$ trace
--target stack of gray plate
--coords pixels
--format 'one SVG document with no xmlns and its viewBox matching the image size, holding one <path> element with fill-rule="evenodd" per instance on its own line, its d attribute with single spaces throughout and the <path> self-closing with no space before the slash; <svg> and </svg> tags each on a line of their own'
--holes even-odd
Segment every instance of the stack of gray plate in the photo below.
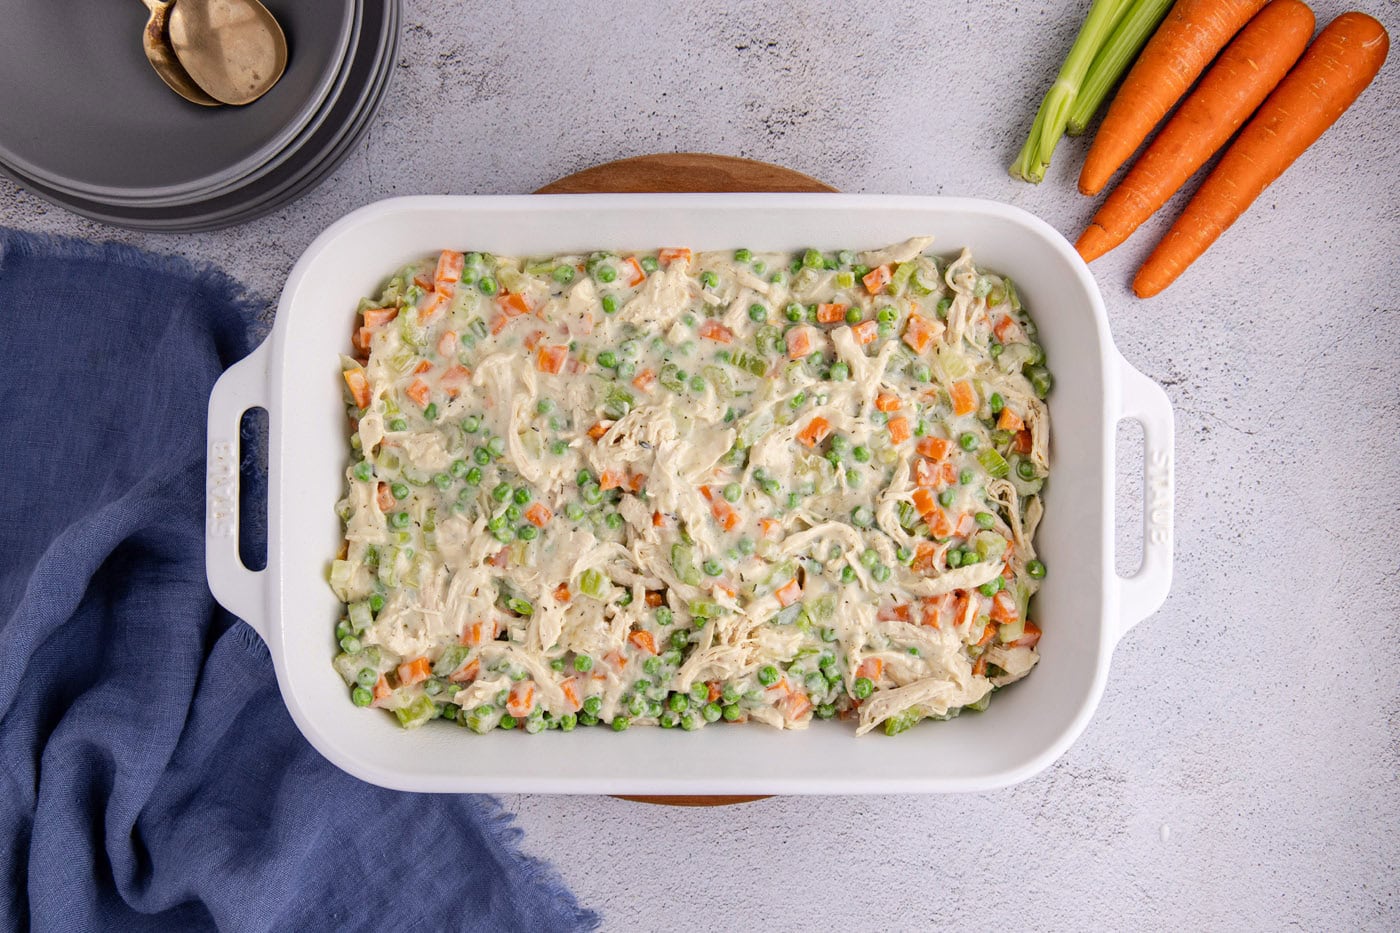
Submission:
<svg viewBox="0 0 1400 933">
<path fill-rule="evenodd" d="M 207 108 L 185 102 L 164 85 L 144 57 L 141 39 L 147 11 L 138 0 L 104 0 L 75 7 L 71 3 L 0 0 L 0 89 L 0 170 L 26 189 L 77 213 L 117 225 L 163 232 L 206 230 L 242 222 L 288 203 L 321 182 L 357 144 L 381 102 L 392 71 L 398 42 L 399 0 L 263 0 L 285 29 L 290 56 L 284 76 L 264 97 L 247 106 Z"/>
</svg>

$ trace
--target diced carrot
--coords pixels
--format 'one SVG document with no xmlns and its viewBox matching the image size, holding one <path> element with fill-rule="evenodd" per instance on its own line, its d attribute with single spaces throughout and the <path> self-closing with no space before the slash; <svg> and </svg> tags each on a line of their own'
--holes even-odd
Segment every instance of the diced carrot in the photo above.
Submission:
<svg viewBox="0 0 1400 933">
<path fill-rule="evenodd" d="M 1004 344 L 1024 341 L 1024 331 L 1016 321 L 1008 315 L 1003 315 L 993 328 L 995 336 L 1000 343 Z"/>
<path fill-rule="evenodd" d="M 364 326 L 372 329 L 392 321 L 398 316 L 398 308 L 368 308 L 362 314 Z"/>
<path fill-rule="evenodd" d="M 657 653 L 654 637 L 651 632 L 644 630 L 634 630 L 629 634 L 628 639 L 631 643 L 639 649 L 653 655 Z"/>
<path fill-rule="evenodd" d="M 626 656 L 617 651 L 613 651 L 606 654 L 603 659 L 608 664 L 618 671 L 622 671 L 626 667 L 628 662 Z"/>
<path fill-rule="evenodd" d="M 960 536 L 967 537 L 972 535 L 977 527 L 973 516 L 969 513 L 963 513 L 959 517 L 954 526 L 954 533 Z"/>
<path fill-rule="evenodd" d="M 1011 643 L 1011 647 L 1034 647 L 1040 639 L 1042 631 L 1033 621 L 1027 620 L 1024 626 L 1024 632 L 1022 637 Z"/>
<path fill-rule="evenodd" d="M 658 261 L 663 265 L 669 266 L 672 263 L 676 262 L 689 263 L 692 257 L 692 251 L 688 248 L 664 248 L 659 250 L 658 255 Z"/>
<path fill-rule="evenodd" d="M 852 327 L 852 332 L 858 344 L 863 345 L 867 345 L 873 342 L 876 338 L 878 334 L 878 325 L 876 321 L 872 320 L 868 320 L 857 324 Z"/>
<path fill-rule="evenodd" d="M 522 294 L 506 292 L 496 297 L 496 303 L 503 313 L 511 317 L 529 314 L 531 310 L 530 304 Z"/>
<path fill-rule="evenodd" d="M 946 537 L 954 534 L 954 527 L 944 509 L 936 505 L 931 512 L 924 514 L 924 519 L 929 525 L 931 534 L 935 537 Z"/>
<path fill-rule="evenodd" d="M 1018 432 L 1024 429 L 1025 425 L 1022 419 L 1009 408 L 1004 407 L 1001 412 L 997 422 L 997 428 L 1002 430 Z"/>
<path fill-rule="evenodd" d="M 713 319 L 707 319 L 699 326 L 698 333 L 700 337 L 724 344 L 730 344 L 733 339 L 733 333 L 728 327 Z"/>
<path fill-rule="evenodd" d="M 416 374 L 424 374 L 428 372 L 432 369 L 432 364 L 427 360 L 425 359 L 420 361 L 413 371 Z"/>
<path fill-rule="evenodd" d="M 464 367 L 457 365 L 446 370 L 440 378 L 440 383 L 447 395 L 452 398 L 456 398 L 460 394 L 461 386 L 471 378 L 471 371 Z"/>
<path fill-rule="evenodd" d="M 811 352 L 813 344 L 811 327 L 806 326 L 798 326 L 788 330 L 785 337 L 787 354 L 788 358 L 793 360 L 805 357 Z"/>
<path fill-rule="evenodd" d="M 663 605 L 664 599 L 662 592 L 658 590 L 649 590 L 645 592 L 645 605 L 649 608 L 657 608 Z"/>
<path fill-rule="evenodd" d="M 533 350 L 538 346 L 545 335 L 544 331 L 538 330 L 534 330 L 525 337 L 523 341 L 524 347 L 528 350 Z"/>
<path fill-rule="evenodd" d="M 911 498 L 914 506 L 921 516 L 928 516 L 937 506 L 936 496 L 927 488 L 921 487 L 914 490 Z"/>
<path fill-rule="evenodd" d="M 421 379 L 416 379 L 405 389 L 405 394 L 407 395 L 421 407 L 426 407 L 429 402 L 430 396 L 430 390 L 428 385 Z"/>
<path fill-rule="evenodd" d="M 562 583 L 557 586 L 553 592 L 553 597 L 557 603 L 566 603 L 570 601 L 572 595 L 569 587 L 567 583 Z"/>
<path fill-rule="evenodd" d="M 771 518 L 761 518 L 758 523 L 761 534 L 765 537 L 769 537 L 777 532 L 780 528 L 780 524 L 778 520 Z"/>
<path fill-rule="evenodd" d="M 392 494 L 390 484 L 383 482 L 379 482 L 377 490 L 377 505 L 382 512 L 388 512 L 395 506 L 395 500 Z"/>
<path fill-rule="evenodd" d="M 710 501 L 712 514 L 715 519 L 725 531 L 733 530 L 740 522 L 740 516 L 736 509 L 727 501 L 721 497 L 716 497 Z"/>
<path fill-rule="evenodd" d="M 791 685 L 785 673 L 778 681 L 766 688 L 766 693 L 775 695 L 780 694 L 785 695 L 791 692 Z"/>
<path fill-rule="evenodd" d="M 1019 618 L 1015 600 L 1010 593 L 1005 590 L 999 590 L 993 598 L 993 603 L 990 612 L 990 617 L 992 621 L 1000 623 L 1014 622 Z"/>
<path fill-rule="evenodd" d="M 903 338 L 904 342 L 917 353 L 924 353 L 931 343 L 940 337 L 944 329 L 944 325 L 938 321 L 930 319 L 916 313 L 910 313 Z"/>
<path fill-rule="evenodd" d="M 464 264 L 464 254 L 453 250 L 442 250 L 435 271 L 434 282 L 440 288 L 444 285 L 454 288 L 460 280 Z"/>
<path fill-rule="evenodd" d="M 582 706 L 582 701 L 579 695 L 576 677 L 570 677 L 562 681 L 559 686 L 564 697 L 567 708 L 566 712 L 577 712 Z"/>
<path fill-rule="evenodd" d="M 539 528 L 543 528 L 552 518 L 552 511 L 541 503 L 535 502 L 526 509 L 524 515 L 527 521 Z"/>
<path fill-rule="evenodd" d="M 633 256 L 624 261 L 623 265 L 624 269 L 631 269 L 628 285 L 633 286 L 638 285 L 645 280 L 646 274 L 635 256 Z"/>
<path fill-rule="evenodd" d="M 636 493 L 640 492 L 644 486 L 647 478 L 645 474 L 638 473 L 630 476 L 628 480 L 627 487 L 631 492 Z"/>
<path fill-rule="evenodd" d="M 800 691 L 789 693 L 779 704 L 786 719 L 790 721 L 798 721 L 811 713 L 813 706 L 807 694 Z"/>
<path fill-rule="evenodd" d="M 497 627 L 495 621 L 477 621 L 466 626 L 461 639 L 461 644 L 469 646 L 478 646 L 495 639 L 497 632 Z"/>
<path fill-rule="evenodd" d="M 587 436 L 591 439 L 596 441 L 602 438 L 611 427 L 612 422 L 598 422 L 588 429 Z"/>
<path fill-rule="evenodd" d="M 924 601 L 921 619 L 921 625 L 937 629 L 941 628 L 943 615 L 952 605 L 954 601 L 953 593 L 946 593 L 939 596 L 930 598 Z"/>
<path fill-rule="evenodd" d="M 936 461 L 941 460 L 946 456 L 950 448 L 950 442 L 945 438 L 926 436 L 918 441 L 916 445 L 916 451 L 923 456 Z"/>
<path fill-rule="evenodd" d="M 869 657 L 862 660 L 855 672 L 856 677 L 864 677 L 876 682 L 882 677 L 883 671 L 883 660 L 878 658 Z"/>
<path fill-rule="evenodd" d="M 504 546 L 491 558 L 489 562 L 493 567 L 502 568 L 509 566 L 510 560 L 510 548 Z"/>
<path fill-rule="evenodd" d="M 369 383 L 363 369 L 356 368 L 344 370 L 343 375 L 356 407 L 363 409 L 369 407 L 371 400 L 371 396 Z"/>
<path fill-rule="evenodd" d="M 473 681 L 479 676 L 480 670 L 480 659 L 474 659 L 457 671 L 449 675 L 448 679 L 453 682 L 462 683 Z"/>
<path fill-rule="evenodd" d="M 417 317 L 420 324 L 427 324 L 444 312 L 450 303 L 452 296 L 448 293 L 441 291 L 434 291 L 429 294 L 423 304 L 418 308 Z"/>
<path fill-rule="evenodd" d="M 385 699 L 392 693 L 385 675 L 381 674 L 374 685 L 373 692 L 373 698 L 377 701 Z"/>
<path fill-rule="evenodd" d="M 901 416 L 889 420 L 887 427 L 892 443 L 898 445 L 908 440 L 912 435 L 912 430 L 910 426 L 908 418 Z"/>
<path fill-rule="evenodd" d="M 600 488 L 605 491 L 615 488 L 622 487 L 626 481 L 626 475 L 616 471 L 605 469 L 600 473 Z"/>
<path fill-rule="evenodd" d="M 708 687 L 707 702 L 713 702 L 719 699 L 722 695 L 722 689 L 717 681 L 706 682 Z"/>
<path fill-rule="evenodd" d="M 433 281 L 429 278 L 421 274 L 416 274 L 414 277 L 414 284 L 426 291 L 432 290 L 433 286 Z"/>
<path fill-rule="evenodd" d="M 928 573 L 935 569 L 934 558 L 938 551 L 937 547 L 928 542 L 920 542 L 915 548 L 915 558 L 910 568 L 919 573 Z"/>
<path fill-rule="evenodd" d="M 984 676 L 988 662 L 985 656 L 980 656 L 975 662 L 972 668 L 972 674 L 975 676 Z"/>
<path fill-rule="evenodd" d="M 824 440 L 830 434 L 830 422 L 825 418 L 817 415 L 796 436 L 797 440 L 810 448 L 814 448 Z"/>
<path fill-rule="evenodd" d="M 518 718 L 527 716 L 535 706 L 535 686 L 532 680 L 523 680 L 513 684 L 506 704 L 509 714 Z"/>
<path fill-rule="evenodd" d="M 493 336 L 499 334 L 510 323 L 510 316 L 503 314 L 494 315 L 491 325 L 491 332 Z"/>
<path fill-rule="evenodd" d="M 910 615 L 910 606 L 907 604 L 899 604 L 880 608 L 877 613 L 877 619 L 883 621 L 909 621 Z"/>
<path fill-rule="evenodd" d="M 818 305 L 817 320 L 821 323 L 844 323 L 848 305 L 839 303 L 825 303 Z"/>
<path fill-rule="evenodd" d="M 970 382 L 963 380 L 953 384 L 950 391 L 954 414 L 958 416 L 969 414 L 976 410 L 977 404 L 975 392 Z"/>
<path fill-rule="evenodd" d="M 984 647 L 990 643 L 995 635 L 996 626 L 990 623 L 985 625 L 980 637 L 976 644 L 980 647 Z"/>
<path fill-rule="evenodd" d="M 643 369 L 632 381 L 633 386 L 642 391 L 651 391 L 658 379 L 656 372 L 651 369 Z"/>
<path fill-rule="evenodd" d="M 902 406 L 902 401 L 898 396 L 892 393 L 885 393 L 883 392 L 878 394 L 875 403 L 876 409 L 882 412 L 890 412 L 899 410 Z"/>
<path fill-rule="evenodd" d="M 957 468 L 951 460 L 946 460 L 942 462 L 942 482 L 944 486 L 949 486 L 957 482 L 959 477 Z"/>
<path fill-rule="evenodd" d="M 862 281 L 869 294 L 873 295 L 879 293 L 892 279 L 891 268 L 887 263 L 872 270 L 862 277 Z"/>
<path fill-rule="evenodd" d="M 775 590 L 775 594 L 781 606 L 785 608 L 791 605 L 800 599 L 803 593 L 802 588 L 795 578 L 790 580 Z"/>
<path fill-rule="evenodd" d="M 715 582 L 712 588 L 712 595 L 717 598 L 721 596 L 731 600 L 735 599 L 737 595 L 735 588 L 723 580 Z"/>
<path fill-rule="evenodd" d="M 654 511 L 652 518 L 653 527 L 665 527 L 667 522 L 666 518 L 661 511 Z"/>
<path fill-rule="evenodd" d="M 352 338 L 352 345 L 358 349 L 367 353 L 371 349 L 373 331 L 368 327 L 361 326 L 355 333 Z"/>
<path fill-rule="evenodd" d="M 1022 454 L 1029 454 L 1033 447 L 1031 434 L 1029 430 L 1021 430 L 1017 434 L 1014 440 L 1013 448 L 1015 452 Z"/>
<path fill-rule="evenodd" d="M 568 355 L 568 345 L 549 345 L 547 346 L 540 346 L 536 352 L 536 366 L 538 371 L 552 374 L 558 374 L 562 372 Z"/>
<path fill-rule="evenodd" d="M 458 346 L 458 335 L 453 331 L 447 330 L 440 336 L 437 346 L 437 350 L 440 356 L 450 357 L 456 354 Z"/>
<path fill-rule="evenodd" d="M 426 681 L 431 675 L 431 665 L 426 657 L 420 657 L 413 660 L 400 664 L 397 669 L 397 674 L 402 685 L 409 686 Z"/>
</svg>

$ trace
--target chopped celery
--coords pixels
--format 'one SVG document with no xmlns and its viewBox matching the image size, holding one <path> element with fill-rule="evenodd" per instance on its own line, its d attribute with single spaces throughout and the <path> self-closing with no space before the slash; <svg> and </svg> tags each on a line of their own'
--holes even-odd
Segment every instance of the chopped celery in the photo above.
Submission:
<svg viewBox="0 0 1400 933">
<path fill-rule="evenodd" d="M 438 716 L 438 710 L 433 700 L 425 695 L 421 695 L 405 706 L 395 709 L 395 714 L 403 728 L 414 728 Z"/>
<path fill-rule="evenodd" d="M 368 601 L 359 601 L 348 605 L 348 615 L 353 631 L 357 634 L 364 632 L 374 620 Z"/>
<path fill-rule="evenodd" d="M 982 562 L 990 562 L 1000 559 L 1004 554 L 1008 543 L 1001 535 L 991 531 L 979 531 L 974 536 L 973 541 L 975 550 Z"/>
<path fill-rule="evenodd" d="M 989 690 L 983 697 L 973 703 L 965 705 L 962 709 L 966 711 L 981 712 L 986 710 L 990 703 L 991 696 L 993 691 Z"/>
<path fill-rule="evenodd" d="M 979 462 L 988 473 L 995 478 L 1005 478 L 1010 472 L 1010 466 L 1000 452 L 989 446 L 981 451 L 977 458 Z"/>
<path fill-rule="evenodd" d="M 464 645 L 451 645 L 446 649 L 433 666 L 433 674 L 440 677 L 450 675 L 462 666 L 472 649 Z"/>
<path fill-rule="evenodd" d="M 903 294 L 916 270 L 916 266 L 913 261 L 902 263 L 896 268 L 886 289 L 889 294 L 898 296 Z"/>
<path fill-rule="evenodd" d="M 1083 83 L 1076 94 L 1067 122 L 1067 133 L 1072 136 L 1082 135 L 1115 84 L 1136 58 L 1141 49 L 1156 30 L 1174 0 L 1138 0 L 1118 21 L 1111 34 L 1095 56 Z"/>
<path fill-rule="evenodd" d="M 920 713 L 914 710 L 908 710 L 884 720 L 884 731 L 886 735 L 891 736 L 896 735 L 907 730 L 917 723 L 922 717 Z"/>
<path fill-rule="evenodd" d="M 579 589 L 584 594 L 597 599 L 605 599 L 611 588 L 610 583 L 601 571 L 591 568 L 586 570 L 581 574 L 579 582 Z"/>
<path fill-rule="evenodd" d="M 702 580 L 701 573 L 695 563 L 693 549 L 689 546 L 680 543 L 672 545 L 671 551 L 671 562 L 673 570 L 684 583 L 694 586 L 699 586 Z"/>
</svg>

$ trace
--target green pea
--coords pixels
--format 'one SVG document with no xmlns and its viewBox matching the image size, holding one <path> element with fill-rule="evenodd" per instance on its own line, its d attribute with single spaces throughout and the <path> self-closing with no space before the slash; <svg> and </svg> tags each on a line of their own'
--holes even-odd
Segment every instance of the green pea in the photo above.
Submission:
<svg viewBox="0 0 1400 933">
<path fill-rule="evenodd" d="M 590 714 L 585 712 L 580 714 L 578 720 L 581 725 L 588 726 L 593 726 L 599 724 L 599 717 L 595 714 Z"/>
<path fill-rule="evenodd" d="M 992 415 L 998 415 L 1004 409 L 1004 400 L 999 393 L 994 393 L 990 396 L 989 405 Z"/>
<path fill-rule="evenodd" d="M 605 295 L 601 301 L 602 310 L 607 314 L 613 314 L 617 312 L 619 305 L 617 297 L 613 295 Z"/>
<path fill-rule="evenodd" d="M 951 507 L 955 499 L 955 495 L 952 489 L 947 489 L 938 494 L 939 504 L 945 508 Z"/>
<path fill-rule="evenodd" d="M 845 313 L 845 322 L 853 325 L 858 323 L 862 320 L 863 315 L 859 307 L 851 306 Z"/>
<path fill-rule="evenodd" d="M 611 726 L 614 732 L 618 732 L 625 731 L 630 725 L 630 719 L 625 716 L 617 716 L 612 721 Z M 601 271 L 611 271 L 606 269 Z"/>
<path fill-rule="evenodd" d="M 436 420 L 438 413 L 438 408 L 436 402 L 431 402 L 424 408 L 423 415 L 426 420 L 431 421 Z"/>
<path fill-rule="evenodd" d="M 846 381 L 849 377 L 849 367 L 847 363 L 838 361 L 831 366 L 829 373 L 830 380 L 839 382 Z"/>
<path fill-rule="evenodd" d="M 978 589 L 982 595 L 989 598 L 995 596 L 1000 588 L 997 582 L 1000 578 L 994 578 L 994 580 L 979 586 Z"/>
<path fill-rule="evenodd" d="M 603 492 L 597 483 L 591 482 L 582 489 L 582 496 L 585 502 L 590 505 L 597 505 L 603 500 Z"/>
<path fill-rule="evenodd" d="M 501 483 L 494 487 L 491 493 L 493 499 L 498 502 L 505 502 L 512 496 L 512 488 L 506 483 Z"/>
<path fill-rule="evenodd" d="M 969 485 L 973 483 L 975 478 L 974 473 L 969 470 L 964 470 L 959 472 L 959 485 Z"/>
<path fill-rule="evenodd" d="M 835 705 L 830 703 L 825 703 L 817 706 L 815 712 L 816 717 L 824 720 L 834 718 L 836 711 Z"/>
<path fill-rule="evenodd" d="M 400 418 L 396 418 L 388 421 L 388 429 L 392 432 L 399 432 L 406 431 L 408 426 L 406 420 Z"/>
<path fill-rule="evenodd" d="M 891 323 L 879 323 L 877 329 L 878 336 L 887 338 L 893 336 L 895 332 L 895 326 Z"/>
<path fill-rule="evenodd" d="M 758 323 L 762 323 L 766 322 L 768 314 L 767 309 L 761 304 L 755 303 L 750 305 L 748 312 L 751 321 Z"/>
<path fill-rule="evenodd" d="M 483 276 L 478 280 L 477 285 L 480 290 L 485 294 L 490 295 L 495 294 L 498 289 L 498 283 L 492 276 Z"/>
<path fill-rule="evenodd" d="M 916 363 L 911 369 L 911 374 L 915 380 L 921 383 L 929 383 L 932 379 L 932 373 L 931 369 L 927 364 L 921 363 Z"/>
<path fill-rule="evenodd" d="M 871 571 L 873 578 L 878 582 L 882 583 L 888 581 L 891 575 L 891 569 L 883 563 L 879 563 L 874 566 Z"/>
<path fill-rule="evenodd" d="M 462 422 L 462 428 L 465 433 L 475 433 L 479 431 L 481 426 L 480 419 L 474 416 L 469 416 Z"/>
<path fill-rule="evenodd" d="M 698 375 L 690 377 L 689 386 L 692 391 L 696 393 L 700 393 L 704 391 L 706 383 L 702 376 Z"/>
<path fill-rule="evenodd" d="M 561 456 L 567 453 L 568 449 L 568 444 L 562 440 L 555 440 L 550 443 L 549 448 L 551 454 L 555 456 Z"/>
<path fill-rule="evenodd" d="M 575 269 L 571 266 L 565 264 L 555 267 L 551 274 L 552 278 L 558 283 L 563 284 L 568 284 L 575 278 Z"/>
<path fill-rule="evenodd" d="M 755 542 L 751 538 L 745 537 L 741 537 L 737 543 L 736 547 L 740 554 L 744 556 L 750 556 L 755 552 L 756 548 Z"/>
<path fill-rule="evenodd" d="M 373 476 L 373 468 L 369 462 L 362 460 L 357 463 L 353 469 L 353 474 L 358 481 L 365 482 L 371 480 Z"/>
<path fill-rule="evenodd" d="M 1028 575 L 1035 579 L 1043 579 L 1046 575 L 1046 567 L 1039 559 L 1033 559 L 1027 562 L 1026 567 Z"/>
<path fill-rule="evenodd" d="M 392 526 L 396 528 L 405 528 L 412 522 L 408 512 L 401 511 L 394 514 L 391 519 Z"/>
<path fill-rule="evenodd" d="M 806 315 L 805 307 L 798 303 L 791 303 L 786 306 L 784 313 L 787 320 L 795 323 L 803 321 Z"/>
<path fill-rule="evenodd" d="M 853 488 L 859 486 L 862 481 L 862 476 L 858 470 L 854 469 L 848 469 L 845 473 L 845 479 L 848 486 Z"/>
<path fill-rule="evenodd" d="M 352 701 L 356 707 L 365 707 L 369 706 L 373 699 L 371 691 L 363 686 L 358 685 L 352 689 Z"/>
<path fill-rule="evenodd" d="M 671 624 L 673 620 L 673 613 L 670 608 L 663 606 L 657 609 L 656 614 L 656 618 L 658 625 L 667 626 Z"/>
<path fill-rule="evenodd" d="M 566 732 L 572 731 L 575 727 L 577 723 L 577 716 L 573 713 L 565 713 L 559 718 L 558 722 L 560 730 Z"/>
<path fill-rule="evenodd" d="M 1035 465 L 1029 460 L 1023 460 L 1018 462 L 1017 469 L 1017 473 L 1020 478 L 1027 481 L 1035 479 L 1037 474 Z"/>
<path fill-rule="evenodd" d="M 617 364 L 616 371 L 618 378 L 624 380 L 629 380 L 635 375 L 636 369 L 635 364 L 626 360 L 622 360 Z"/>
<path fill-rule="evenodd" d="M 720 719 L 722 715 L 722 708 L 718 703 L 712 702 L 708 702 L 702 709 L 702 715 L 706 722 L 714 722 Z"/>
<path fill-rule="evenodd" d="M 875 517 L 873 511 L 869 506 L 863 505 L 859 505 L 852 510 L 851 517 L 852 523 L 859 527 L 865 528 L 873 526 Z"/>
<path fill-rule="evenodd" d="M 865 677 L 856 678 L 852 686 L 852 693 L 858 699 L 863 700 L 868 698 L 874 690 L 874 686 L 873 681 Z"/>
<path fill-rule="evenodd" d="M 841 573 L 841 581 L 845 584 L 850 584 L 856 582 L 857 578 L 857 573 L 853 567 L 847 565 L 842 568 Z"/>
<path fill-rule="evenodd" d="M 406 498 L 410 495 L 410 489 L 406 484 L 399 482 L 391 483 L 390 489 L 391 493 L 396 500 L 402 500 Z"/>
<path fill-rule="evenodd" d="M 752 254 L 750 250 L 746 248 L 740 248 L 735 251 L 734 256 L 734 261 L 741 263 L 749 263 L 752 259 Z"/>
<path fill-rule="evenodd" d="M 529 523 L 520 525 L 516 532 L 517 536 L 520 540 L 527 541 L 533 540 L 539 535 L 539 529 L 534 525 Z"/>
<path fill-rule="evenodd" d="M 611 283 L 616 279 L 617 275 L 616 269 L 609 264 L 599 264 L 595 271 L 595 276 L 597 280 L 603 283 Z"/>
<path fill-rule="evenodd" d="M 590 656 L 585 654 L 581 654 L 574 657 L 573 664 L 575 670 L 582 673 L 591 670 L 593 662 Z"/>
<path fill-rule="evenodd" d="M 977 525 L 983 529 L 991 529 L 995 523 L 995 516 L 987 512 L 979 512 L 974 515 L 974 519 Z"/>
<path fill-rule="evenodd" d="M 774 666 L 770 664 L 760 668 L 757 674 L 757 678 L 760 684 L 766 687 L 771 686 L 777 682 L 780 675 L 778 669 Z"/>
<path fill-rule="evenodd" d="M 515 489 L 513 495 L 514 502 L 522 505 L 527 504 L 533 499 L 533 494 L 530 488 L 525 486 L 520 486 Z"/>
<path fill-rule="evenodd" d="M 703 569 L 706 574 L 710 576 L 718 576 L 722 574 L 723 568 L 719 561 L 714 559 L 707 559 L 703 564 Z"/>
<path fill-rule="evenodd" d="M 868 447 L 861 445 L 857 445 L 851 450 L 851 454 L 854 460 L 860 463 L 866 463 L 870 461 L 871 457 L 871 452 Z"/>
<path fill-rule="evenodd" d="M 676 712 L 682 712 L 689 708 L 689 700 L 686 694 L 678 692 L 672 692 L 667 700 L 667 704 L 670 709 Z"/>
<path fill-rule="evenodd" d="M 620 513 L 614 512 L 610 512 L 605 517 L 604 522 L 607 528 L 615 531 L 621 529 L 624 524 L 624 520 Z"/>
<path fill-rule="evenodd" d="M 878 311 L 876 319 L 878 323 L 885 324 L 894 323 L 898 317 L 897 311 L 892 307 L 887 306 Z"/>
<path fill-rule="evenodd" d="M 814 249 L 807 249 L 802 258 L 802 265 L 808 268 L 822 268 L 824 265 L 824 258 L 820 252 Z"/>
<path fill-rule="evenodd" d="M 492 457 L 497 458 L 503 456 L 507 445 L 502 437 L 491 437 L 486 444 L 487 451 Z"/>
<path fill-rule="evenodd" d="M 975 450 L 978 446 L 978 439 L 975 434 L 969 432 L 965 432 L 959 435 L 958 442 L 959 446 L 964 450 L 969 452 Z"/>
<path fill-rule="evenodd" d="M 806 402 L 807 398 L 805 392 L 798 392 L 789 399 L 789 406 L 793 409 L 800 409 Z"/>
<path fill-rule="evenodd" d="M 510 730 L 516 728 L 517 724 L 516 718 L 508 714 L 501 716 L 497 727 L 504 730 Z"/>
<path fill-rule="evenodd" d="M 734 722 L 739 720 L 742 716 L 742 710 L 737 704 L 730 704 L 723 707 L 722 711 L 722 715 L 725 720 L 729 722 Z"/>
<path fill-rule="evenodd" d="M 712 271 L 703 271 L 700 277 L 702 286 L 706 288 L 714 288 L 718 283 L 718 276 Z"/>
<path fill-rule="evenodd" d="M 433 484 L 441 491 L 445 491 L 452 485 L 452 477 L 445 473 L 434 474 L 432 480 Z"/>
<path fill-rule="evenodd" d="M 879 411 L 876 411 L 870 414 L 870 419 L 872 423 L 878 426 L 884 426 L 888 423 L 889 417 L 887 413 Z"/>
<path fill-rule="evenodd" d="M 756 261 L 751 264 L 752 271 L 758 275 L 762 275 L 766 270 L 766 264 L 761 261 Z"/>
<path fill-rule="evenodd" d="M 723 498 L 730 503 L 736 503 L 741 499 L 743 491 L 739 483 L 728 483 L 723 490 Z"/>
<path fill-rule="evenodd" d="M 867 548 L 860 556 L 860 562 L 868 569 L 873 569 L 880 561 L 879 554 L 874 548 Z"/>
<path fill-rule="evenodd" d="M 384 598 L 381 594 L 375 593 L 370 598 L 370 608 L 373 613 L 378 614 L 382 609 L 384 605 Z"/>
<path fill-rule="evenodd" d="M 683 649 L 689 644 L 689 637 L 687 633 L 683 631 L 673 632 L 670 638 L 670 643 L 673 649 Z"/>
<path fill-rule="evenodd" d="M 600 697 L 592 696 L 585 699 L 583 703 L 583 710 L 590 715 L 598 715 L 601 709 L 602 701 Z"/>
</svg>

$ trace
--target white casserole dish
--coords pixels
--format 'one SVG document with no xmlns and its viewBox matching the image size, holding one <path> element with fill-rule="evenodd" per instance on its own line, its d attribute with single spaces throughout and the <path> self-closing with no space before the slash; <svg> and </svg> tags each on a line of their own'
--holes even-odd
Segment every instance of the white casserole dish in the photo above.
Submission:
<svg viewBox="0 0 1400 933">
<path fill-rule="evenodd" d="M 209 486 L 206 547 L 209 587 L 220 602 L 255 628 L 268 644 L 286 707 L 308 740 L 333 763 L 367 782 L 411 791 L 684 794 L 888 793 L 984 790 L 1021 781 L 1052 763 L 1081 734 L 1102 694 L 1115 642 L 1164 602 L 1171 580 L 1173 415 L 1165 392 L 1122 360 L 1111 341 L 1102 299 L 1086 266 L 1064 238 L 1042 221 L 1012 206 L 969 199 L 824 194 L 417 197 L 381 201 L 348 214 L 314 241 L 289 274 L 270 338 L 217 381 L 209 405 Z M 1056 384 L 1050 398 L 1052 472 L 1036 546 L 1050 570 L 1033 614 L 1043 629 L 1040 663 L 1028 678 L 998 695 L 987 712 L 921 726 L 894 739 L 873 733 L 857 739 L 850 723 L 816 723 L 809 730 L 785 732 L 755 725 L 687 732 L 649 728 L 617 733 L 601 728 L 537 735 L 499 731 L 480 736 L 441 723 L 403 732 L 392 717 L 354 707 L 330 662 L 339 604 L 326 582 L 327 565 L 342 541 L 334 504 L 341 495 L 348 454 L 339 354 L 347 349 L 356 304 L 405 262 L 449 247 L 518 255 L 683 245 L 699 250 L 745 246 L 758 250 L 870 248 L 922 234 L 935 235 L 935 250 L 971 248 L 977 263 L 1013 277 L 1039 328 Z M 269 411 L 269 544 L 266 570 L 251 572 L 237 558 L 237 437 L 241 413 L 257 406 Z M 1145 438 L 1144 561 L 1136 575 L 1121 579 L 1114 571 L 1115 428 L 1121 418 L 1141 421 Z"/>
</svg>

